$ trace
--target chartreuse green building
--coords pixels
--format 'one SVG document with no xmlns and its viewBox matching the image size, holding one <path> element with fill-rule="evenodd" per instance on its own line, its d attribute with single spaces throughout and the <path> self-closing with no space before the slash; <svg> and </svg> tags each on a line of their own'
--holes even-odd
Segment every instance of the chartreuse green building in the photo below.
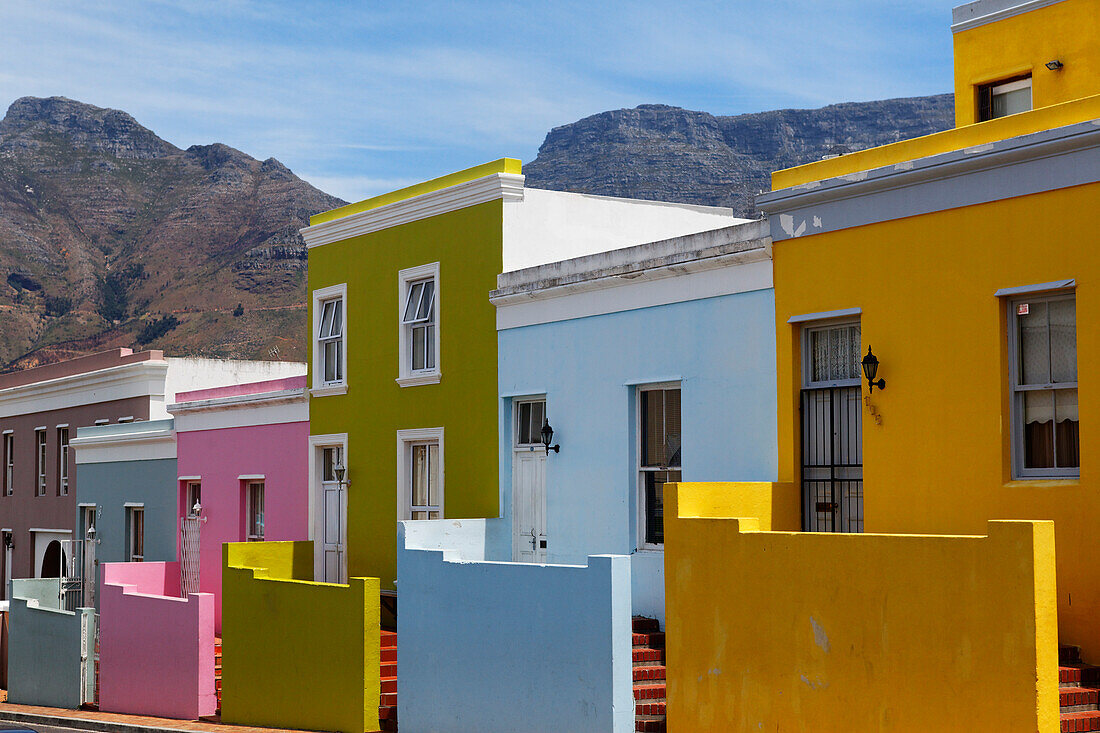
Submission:
<svg viewBox="0 0 1100 733">
<path fill-rule="evenodd" d="M 317 215 L 302 232 L 309 248 L 310 384 L 310 507 L 315 579 L 343 583 L 350 576 L 380 577 L 382 592 L 394 590 L 397 521 L 495 517 L 500 513 L 498 433 L 503 395 L 498 393 L 496 312 L 488 297 L 500 273 L 734 224 L 730 209 L 612 198 L 526 188 L 519 160 L 502 159 Z"/>
</svg>

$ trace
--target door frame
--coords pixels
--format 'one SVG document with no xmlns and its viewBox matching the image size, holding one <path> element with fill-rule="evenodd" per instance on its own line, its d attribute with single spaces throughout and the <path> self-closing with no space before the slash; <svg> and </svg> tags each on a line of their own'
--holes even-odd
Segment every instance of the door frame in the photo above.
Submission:
<svg viewBox="0 0 1100 733">
<path fill-rule="evenodd" d="M 309 436 L 308 470 L 309 474 L 308 537 L 313 543 L 314 553 L 314 573 L 313 577 L 316 582 L 325 582 L 317 579 L 324 577 L 324 541 L 323 528 L 318 529 L 318 523 L 324 520 L 324 486 L 320 472 L 323 466 L 322 451 L 326 448 L 341 447 L 346 473 L 346 478 L 341 494 L 341 508 L 343 520 L 341 528 L 341 546 L 344 550 L 341 554 L 340 583 L 346 583 L 348 575 L 347 565 L 348 491 L 351 476 L 349 468 L 348 433 Z"/>
<path fill-rule="evenodd" d="M 811 518 L 809 514 L 810 498 L 807 493 L 805 473 L 806 463 L 806 432 L 804 403 L 808 392 L 829 392 L 831 425 L 834 421 L 836 405 L 832 403 L 842 390 L 854 388 L 860 391 L 860 399 L 856 401 L 862 404 L 862 374 L 857 366 L 857 377 L 814 381 L 812 377 L 812 352 L 810 341 L 812 332 L 854 326 L 859 329 L 860 343 L 855 355 L 862 353 L 862 326 L 860 313 L 800 322 L 799 347 L 799 389 L 797 399 L 797 422 L 799 451 L 798 470 L 799 497 L 801 509 L 801 525 L 803 531 L 829 531 L 811 529 Z M 838 500 L 835 491 L 838 480 L 830 479 L 833 484 L 835 502 L 837 507 L 834 511 L 833 527 L 832 532 L 846 532 L 849 520 L 845 515 L 847 501 L 842 495 Z M 858 407 L 856 414 L 860 424 L 859 436 L 860 464 L 860 483 L 862 487 L 862 408 Z M 830 443 L 830 451 L 835 450 L 835 443 Z"/>
<path fill-rule="evenodd" d="M 548 414 L 548 400 L 545 394 L 510 397 L 510 407 L 511 411 L 509 445 L 511 460 L 511 536 L 512 558 L 513 562 L 520 562 L 520 545 L 517 527 L 520 514 L 517 487 L 517 457 L 522 454 L 536 452 L 545 449 L 541 442 L 519 444 L 519 404 L 542 402 L 544 420 Z M 542 508 L 542 533 L 538 536 L 537 541 L 548 545 L 548 530 L 546 472 L 547 456 L 543 454 L 543 482 L 541 494 Z M 546 563 L 548 547 L 535 548 L 536 563 Z"/>
</svg>

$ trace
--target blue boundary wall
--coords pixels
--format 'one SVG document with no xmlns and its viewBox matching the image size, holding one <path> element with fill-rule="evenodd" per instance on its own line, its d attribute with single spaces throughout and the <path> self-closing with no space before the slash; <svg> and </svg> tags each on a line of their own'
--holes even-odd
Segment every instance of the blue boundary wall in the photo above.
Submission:
<svg viewBox="0 0 1100 733">
<path fill-rule="evenodd" d="M 401 605 L 398 653 L 398 718 L 402 729 L 417 731 L 476 730 L 482 733 L 510 733 L 533 728 L 562 732 L 623 733 L 634 730 L 634 704 L 632 688 L 631 587 L 629 556 L 589 556 L 587 565 L 543 565 L 484 561 L 485 544 L 492 545 L 499 520 L 443 520 L 402 523 L 398 530 L 398 585 Z M 448 544 L 457 549 L 437 549 Z"/>
<path fill-rule="evenodd" d="M 81 667 L 82 616 L 91 616 L 90 623 L 94 624 L 94 609 L 79 609 L 75 612 L 58 609 L 58 579 L 53 579 L 13 580 L 9 627 L 9 681 L 8 700 L 12 703 L 74 709 L 79 707 L 83 699 Z M 88 635 L 88 645 L 94 644 L 94 625 Z"/>
</svg>

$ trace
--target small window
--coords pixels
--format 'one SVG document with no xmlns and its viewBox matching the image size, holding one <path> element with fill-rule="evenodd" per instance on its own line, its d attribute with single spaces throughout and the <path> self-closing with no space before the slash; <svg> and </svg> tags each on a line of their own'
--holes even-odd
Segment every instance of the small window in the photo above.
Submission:
<svg viewBox="0 0 1100 733">
<path fill-rule="evenodd" d="M 14 494 L 14 434 L 10 433 L 6 433 L 3 437 L 3 479 L 4 483 L 3 487 L 5 495 L 10 496 Z"/>
<path fill-rule="evenodd" d="M 402 322 L 407 330 L 406 342 L 409 346 L 408 353 L 410 372 L 416 372 L 435 370 L 435 310 L 434 303 L 435 281 L 430 279 L 409 284 L 406 304 Z"/>
<path fill-rule="evenodd" d="M 440 476 L 439 446 L 437 442 L 415 443 L 411 445 L 410 498 L 409 503 L 411 520 L 442 519 L 442 494 Z"/>
<path fill-rule="evenodd" d="M 861 368 L 861 334 L 859 322 L 848 322 L 808 328 L 804 329 L 803 347 L 806 351 L 803 358 L 804 372 L 803 382 L 805 387 L 847 386 L 860 384 Z"/>
<path fill-rule="evenodd" d="M 1027 75 L 980 86 L 978 90 L 979 100 L 979 121 L 986 121 L 1032 110 L 1032 81 L 1031 76 Z"/>
<path fill-rule="evenodd" d="M 36 448 L 36 496 L 44 496 L 46 492 L 47 438 L 46 429 L 35 430 Z"/>
<path fill-rule="evenodd" d="M 337 466 L 341 466 L 343 459 L 343 451 L 342 447 L 336 446 L 331 447 L 325 447 L 322 452 L 322 481 L 326 483 L 335 483 L 339 481 L 336 471 Z"/>
<path fill-rule="evenodd" d="M 516 406 L 516 447 L 542 446 L 541 431 L 545 418 L 546 400 L 519 401 Z"/>
<path fill-rule="evenodd" d="M 185 502 L 185 516 L 193 518 L 197 516 L 196 507 L 201 508 L 201 481 L 189 481 L 186 483 Z"/>
<path fill-rule="evenodd" d="M 82 534 L 82 538 L 87 538 L 89 529 L 94 529 L 96 525 L 97 506 L 85 506 L 81 508 L 82 520 L 82 525 L 81 530 Z"/>
<path fill-rule="evenodd" d="M 344 302 L 342 298 L 337 298 L 320 302 L 321 312 L 317 337 L 319 360 L 319 369 L 322 379 L 322 384 L 327 385 L 342 383 L 344 379 Z"/>
<path fill-rule="evenodd" d="M 57 492 L 59 496 L 63 496 L 68 495 L 69 489 L 69 429 L 66 427 L 61 427 L 57 429 L 58 437 L 58 485 Z"/>
<path fill-rule="evenodd" d="M 127 546 L 128 550 L 127 556 L 129 562 L 143 562 L 144 556 L 144 507 L 127 507 Z"/>
<path fill-rule="evenodd" d="M 663 544 L 663 490 L 665 483 L 681 481 L 681 417 L 680 402 L 681 392 L 679 386 L 657 386 L 642 388 L 639 392 L 639 415 L 640 431 L 639 478 L 642 527 L 639 534 L 644 538 L 643 546 L 659 546 Z"/>
<path fill-rule="evenodd" d="M 263 541 L 265 536 L 264 523 L 264 482 L 249 482 L 247 486 L 246 514 L 247 522 L 247 541 Z"/>
<path fill-rule="evenodd" d="M 1021 478 L 1044 477 L 1077 477 L 1080 470 L 1080 459 L 1075 296 L 1070 293 L 1050 296 L 1028 297 L 1010 301 L 1010 325 L 1011 377 L 1013 393 L 1013 450 L 1016 475 Z"/>
</svg>

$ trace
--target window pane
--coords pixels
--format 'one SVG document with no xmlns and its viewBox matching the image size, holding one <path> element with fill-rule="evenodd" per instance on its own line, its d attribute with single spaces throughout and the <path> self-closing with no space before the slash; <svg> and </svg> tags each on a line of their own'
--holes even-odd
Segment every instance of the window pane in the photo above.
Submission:
<svg viewBox="0 0 1100 733">
<path fill-rule="evenodd" d="M 338 370 L 339 360 L 339 341 L 326 341 L 323 346 L 323 356 L 324 382 L 334 382 L 339 380 L 339 374 Z"/>
<path fill-rule="evenodd" d="M 813 331 L 810 333 L 811 349 L 811 369 L 812 381 L 816 382 L 828 380 L 828 331 Z"/>
<path fill-rule="evenodd" d="M 432 511 L 434 512 L 429 512 L 428 517 L 428 518 L 433 520 L 440 519 L 440 512 L 436 511 Z"/>
<path fill-rule="evenodd" d="M 1077 382 L 1076 326 L 1075 299 L 1054 300 L 1048 304 L 1050 327 L 1050 357 L 1053 382 Z"/>
<path fill-rule="evenodd" d="M 318 335 L 319 338 L 324 338 L 329 336 L 331 331 L 334 305 L 334 301 L 327 301 L 322 304 L 322 312 L 320 320 Z"/>
<path fill-rule="evenodd" d="M 426 351 L 425 366 L 426 369 L 435 369 L 435 325 L 430 325 L 424 328 L 425 336 L 425 347 Z"/>
<path fill-rule="evenodd" d="M 679 467 L 681 463 L 681 441 L 680 400 L 681 394 L 679 389 L 664 390 L 665 402 L 665 453 L 668 458 L 668 466 Z"/>
<path fill-rule="evenodd" d="M 330 330 L 328 335 L 333 336 L 338 336 L 342 335 L 343 318 L 342 315 L 343 305 L 342 300 L 333 301 L 333 315 Z"/>
<path fill-rule="evenodd" d="M 1027 87 L 1009 92 L 1001 93 L 994 92 L 992 96 L 992 115 L 993 119 L 1028 111 L 1032 108 L 1032 89 Z"/>
<path fill-rule="evenodd" d="M 1061 389 L 1054 391 L 1055 397 L 1055 429 L 1056 463 L 1059 468 L 1079 467 L 1079 436 L 1078 393 L 1077 389 L 1069 390 Z"/>
<path fill-rule="evenodd" d="M 412 352 L 411 359 L 411 366 L 412 370 L 420 370 L 424 369 L 425 358 L 424 337 L 424 332 L 427 328 L 422 326 L 418 326 L 411 329 Z"/>
<path fill-rule="evenodd" d="M 523 445 L 531 443 L 531 415 L 533 403 L 524 402 L 518 404 L 517 427 L 517 444 Z"/>
<path fill-rule="evenodd" d="M 530 443 L 541 444 L 541 430 L 544 422 L 546 403 L 543 401 L 532 403 L 531 419 L 530 422 Z"/>
<path fill-rule="evenodd" d="M 423 291 L 416 317 L 419 320 L 426 320 L 430 322 L 434 320 L 433 316 L 434 286 L 434 281 L 429 280 L 423 283 Z"/>
<path fill-rule="evenodd" d="M 333 360 L 335 375 L 335 381 L 339 382 L 343 380 L 343 341 L 338 340 L 333 342 L 335 345 L 335 353 Z"/>
<path fill-rule="evenodd" d="M 424 287 L 424 282 L 412 284 L 409 288 L 403 322 L 408 323 L 414 321 L 418 310 L 422 291 Z"/>
<path fill-rule="evenodd" d="M 650 544 L 663 544 L 663 489 L 666 482 L 673 482 L 680 481 L 681 472 L 645 472 L 646 484 L 645 500 L 646 518 L 646 542 Z"/>
<path fill-rule="evenodd" d="M 412 520 L 423 520 L 428 518 L 428 512 L 422 511 L 413 511 L 412 514 Z"/>
<path fill-rule="evenodd" d="M 1020 350 L 1020 384 L 1045 384 L 1050 382 L 1050 342 L 1047 306 L 1047 302 L 1027 303 L 1029 313 L 1022 315 L 1017 315 Z"/>
<path fill-rule="evenodd" d="M 641 393 L 643 416 L 643 434 L 642 438 L 643 466 L 649 466 L 660 467 L 665 465 L 664 416 L 664 401 L 661 391 L 644 391 Z"/>
<path fill-rule="evenodd" d="M 860 378 L 861 342 L 860 326 L 854 324 L 810 331 L 809 335 L 810 363 L 810 379 L 815 382 L 855 379 Z"/>
<path fill-rule="evenodd" d="M 429 447 L 429 467 L 428 480 L 429 484 L 428 501 L 428 505 L 434 507 L 440 505 L 439 484 L 439 475 L 440 471 L 439 456 L 439 448 L 438 444 L 431 444 Z"/>
<path fill-rule="evenodd" d="M 1024 464 L 1026 468 L 1054 468 L 1054 404 L 1053 391 L 1044 390 L 1024 392 Z"/>
<path fill-rule="evenodd" d="M 412 483 L 411 506 L 426 506 L 428 498 L 428 445 L 414 445 L 412 449 L 412 474 L 411 479 Z"/>
<path fill-rule="evenodd" d="M 336 482 L 337 478 L 335 472 L 335 467 L 341 463 L 342 457 L 342 448 L 338 447 L 331 447 L 323 449 L 323 469 L 322 480 L 326 482 Z"/>
</svg>

